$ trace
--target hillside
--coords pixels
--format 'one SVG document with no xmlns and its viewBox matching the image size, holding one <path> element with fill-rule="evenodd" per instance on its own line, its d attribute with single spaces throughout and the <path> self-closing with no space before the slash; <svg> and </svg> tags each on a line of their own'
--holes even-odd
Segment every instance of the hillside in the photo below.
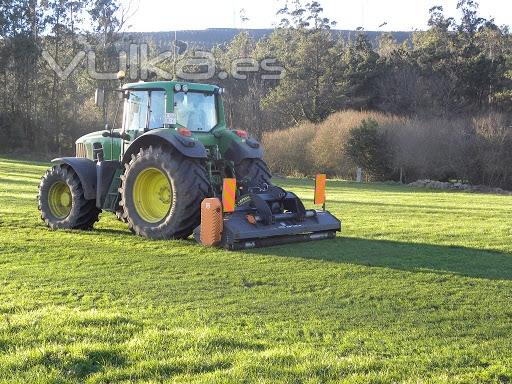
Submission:
<svg viewBox="0 0 512 384">
<path fill-rule="evenodd" d="M 242 31 L 242 29 L 226 28 L 211 28 L 213 29 L 177 31 L 177 39 L 186 42 L 191 46 L 209 49 L 216 45 L 221 45 L 229 43 L 234 37 Z M 142 42 L 153 41 L 160 50 L 169 49 L 173 40 L 175 35 L 174 31 L 163 31 L 161 32 L 132 32 L 126 33 L 124 37 L 125 41 L 133 41 Z M 248 29 L 247 32 L 256 40 L 262 39 L 272 33 L 273 29 Z M 333 34 L 339 35 L 348 40 L 360 32 L 345 30 L 333 30 Z M 412 32 L 391 32 L 396 40 L 401 43 L 411 37 Z M 374 31 L 365 31 L 371 41 L 375 43 L 378 37 L 382 32 Z"/>
</svg>

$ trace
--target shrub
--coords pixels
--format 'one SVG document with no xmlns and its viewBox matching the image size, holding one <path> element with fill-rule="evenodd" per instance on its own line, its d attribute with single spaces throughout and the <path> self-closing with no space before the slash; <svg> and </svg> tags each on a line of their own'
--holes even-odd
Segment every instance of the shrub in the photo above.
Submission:
<svg viewBox="0 0 512 384">
<path fill-rule="evenodd" d="M 504 115 L 496 114 L 474 119 L 473 120 L 474 135 L 473 144 L 473 152 L 476 156 L 474 163 L 478 166 L 473 169 L 473 172 L 468 172 L 469 179 L 473 183 L 512 189 L 512 128 L 508 119 Z"/>
<path fill-rule="evenodd" d="M 396 127 L 390 133 L 388 140 L 392 143 L 394 155 L 393 162 L 395 167 L 404 171 L 404 181 L 409 182 L 421 178 L 426 178 L 444 181 L 450 179 L 465 178 L 465 157 L 464 153 L 468 151 L 468 143 L 463 133 L 468 129 L 468 122 L 462 119 L 452 120 L 435 119 L 425 120 L 413 119 L 404 124 Z"/>
<path fill-rule="evenodd" d="M 266 158 L 271 168 L 275 172 L 291 175 L 312 175 L 319 172 L 325 172 L 332 176 L 347 178 L 353 178 L 356 172 L 356 166 L 352 159 L 346 153 L 345 149 L 351 130 L 360 126 L 363 120 L 371 119 L 379 123 L 379 127 L 384 131 L 392 130 L 395 125 L 404 124 L 404 119 L 375 112 L 342 111 L 333 114 L 323 122 L 317 124 L 307 123 L 285 130 L 268 133 L 263 136 L 263 143 L 266 149 Z"/>
<path fill-rule="evenodd" d="M 314 136 L 316 131 L 316 126 L 311 123 L 306 123 L 299 126 L 284 130 L 266 133 L 263 136 L 262 140 L 265 150 L 265 159 L 270 168 L 273 172 L 291 176 L 303 176 L 312 174 L 314 168 L 308 147 Z"/>
<path fill-rule="evenodd" d="M 356 164 L 363 167 L 373 179 L 398 179 L 402 173 L 404 182 L 411 182 L 421 178 L 425 178 L 443 181 L 455 179 L 496 187 L 512 189 L 512 128 L 510 122 L 504 115 L 496 114 L 473 119 L 461 118 L 407 119 L 375 112 L 344 111 L 335 113 L 320 124 L 304 123 L 294 128 L 265 134 L 263 142 L 266 148 L 266 158 L 271 168 L 276 172 L 288 175 L 312 175 L 318 172 L 326 172 L 330 175 L 352 179 L 355 175 Z"/>
<path fill-rule="evenodd" d="M 379 130 L 379 125 L 375 120 L 370 119 L 363 120 L 360 126 L 351 130 L 350 135 L 345 150 L 354 163 L 366 170 L 367 174 L 374 180 L 385 180 L 389 178 L 392 172 L 390 167 L 392 155 L 389 150 L 388 143 L 385 132 Z"/>
<path fill-rule="evenodd" d="M 309 144 L 308 149 L 312 158 L 316 172 L 324 172 L 330 175 L 334 175 L 345 178 L 352 178 L 355 174 L 356 166 L 344 150 L 350 133 L 350 130 L 358 125 L 364 117 L 364 113 L 353 111 L 346 111 L 333 114 L 323 122 L 317 125 L 315 137 Z"/>
</svg>

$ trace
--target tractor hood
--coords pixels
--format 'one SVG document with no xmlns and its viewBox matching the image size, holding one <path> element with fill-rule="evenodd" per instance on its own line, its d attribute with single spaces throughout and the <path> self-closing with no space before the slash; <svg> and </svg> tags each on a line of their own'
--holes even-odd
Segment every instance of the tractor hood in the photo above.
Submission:
<svg viewBox="0 0 512 384">
<path fill-rule="evenodd" d="M 76 157 L 87 158 L 94 161 L 93 148 L 93 143 L 99 143 L 103 146 L 104 152 L 108 158 L 113 159 L 119 159 L 121 152 L 121 139 L 117 138 L 103 137 L 103 131 L 97 131 L 85 135 L 76 140 Z M 119 132 L 119 130 L 114 130 L 114 132 Z"/>
</svg>

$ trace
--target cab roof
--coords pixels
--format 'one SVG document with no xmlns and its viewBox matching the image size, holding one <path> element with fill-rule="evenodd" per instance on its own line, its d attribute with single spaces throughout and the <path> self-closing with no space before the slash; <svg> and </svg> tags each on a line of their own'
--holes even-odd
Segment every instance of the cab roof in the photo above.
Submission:
<svg viewBox="0 0 512 384">
<path fill-rule="evenodd" d="M 182 81 L 163 81 L 149 82 L 139 81 L 141 82 L 123 84 L 122 90 L 137 89 L 163 89 L 168 90 L 173 89 L 176 84 L 184 85 L 186 84 L 190 90 L 195 91 L 209 92 L 213 92 L 220 87 L 210 84 L 206 84 L 194 83 Z"/>
</svg>

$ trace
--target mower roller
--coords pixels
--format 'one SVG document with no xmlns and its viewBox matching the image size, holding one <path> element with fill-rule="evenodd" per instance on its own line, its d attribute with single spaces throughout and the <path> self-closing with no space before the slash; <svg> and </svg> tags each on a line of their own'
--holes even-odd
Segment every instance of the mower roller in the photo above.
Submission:
<svg viewBox="0 0 512 384">
<path fill-rule="evenodd" d="M 55 158 L 53 167 L 42 177 L 39 189 L 38 201 L 42 219 L 50 229 L 92 229 L 102 210 L 112 212 L 136 234 L 151 239 L 183 239 L 193 235 L 201 244 L 220 246 L 230 249 L 243 249 L 290 242 L 318 240 L 332 238 L 341 228 L 340 221 L 325 210 L 306 210 L 298 196 L 273 185 L 270 172 L 263 159 L 263 150 L 260 143 L 243 131 L 227 128 L 222 99 L 223 89 L 213 85 L 171 81 L 127 83 L 118 90 L 124 105 L 121 128 L 115 129 L 107 125 L 105 130 L 88 134 L 76 140 L 76 157 Z M 318 197 L 325 193 L 325 177 L 319 177 L 315 191 L 315 204 L 322 204 Z M 105 97 L 97 97 L 98 106 Z M 120 73 L 120 82 L 125 74 Z M 97 96 L 105 92 L 98 90 Z"/>
</svg>

